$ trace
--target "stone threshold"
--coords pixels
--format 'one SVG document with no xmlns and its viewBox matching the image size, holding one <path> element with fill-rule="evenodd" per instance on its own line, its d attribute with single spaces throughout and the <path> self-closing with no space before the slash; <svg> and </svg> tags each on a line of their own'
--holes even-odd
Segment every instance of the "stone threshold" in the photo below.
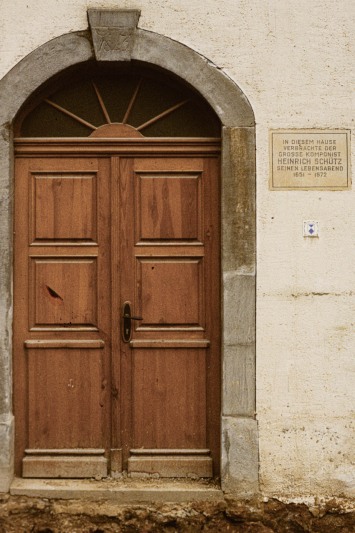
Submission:
<svg viewBox="0 0 355 533">
<path fill-rule="evenodd" d="M 128 478 L 116 479 L 106 479 L 98 481 L 91 479 L 82 480 L 78 479 L 34 479 L 14 478 L 10 488 L 10 495 L 55 499 L 71 499 L 113 501 L 120 504 L 150 502 L 168 502 L 173 503 L 199 501 L 219 501 L 224 499 L 223 493 L 218 485 L 200 480 L 186 480 L 178 479 L 174 480 L 146 479 L 132 479 Z"/>
</svg>

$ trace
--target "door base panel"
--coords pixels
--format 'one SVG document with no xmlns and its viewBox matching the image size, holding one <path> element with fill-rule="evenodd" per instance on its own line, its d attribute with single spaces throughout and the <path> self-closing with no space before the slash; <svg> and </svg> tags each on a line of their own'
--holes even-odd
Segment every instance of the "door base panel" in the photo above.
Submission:
<svg viewBox="0 0 355 533">
<path fill-rule="evenodd" d="M 107 477 L 107 460 L 105 457 L 75 456 L 37 456 L 25 457 L 22 462 L 22 466 L 23 470 L 22 475 L 26 478 L 76 478 Z"/>
<path fill-rule="evenodd" d="M 210 478 L 213 476 L 212 461 L 211 457 L 205 456 L 200 456 L 154 455 L 150 456 L 145 455 L 141 456 L 133 456 L 128 459 L 128 472 L 131 477 L 138 477 L 154 475 L 165 478 Z"/>
</svg>

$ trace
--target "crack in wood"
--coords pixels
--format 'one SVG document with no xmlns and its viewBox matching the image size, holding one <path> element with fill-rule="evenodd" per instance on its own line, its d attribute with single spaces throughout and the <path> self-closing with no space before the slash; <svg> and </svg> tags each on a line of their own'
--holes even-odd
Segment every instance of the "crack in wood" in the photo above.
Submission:
<svg viewBox="0 0 355 533">
<path fill-rule="evenodd" d="M 59 300 L 63 301 L 63 299 L 57 292 L 47 285 L 46 284 L 46 288 L 51 297 L 58 299 L 61 299 Z"/>
</svg>

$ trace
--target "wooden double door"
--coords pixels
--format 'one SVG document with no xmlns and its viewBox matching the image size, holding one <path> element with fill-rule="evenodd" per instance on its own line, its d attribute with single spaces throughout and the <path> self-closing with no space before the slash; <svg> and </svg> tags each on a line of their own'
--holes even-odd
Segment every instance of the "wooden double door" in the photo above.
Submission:
<svg viewBox="0 0 355 533">
<path fill-rule="evenodd" d="M 216 146 L 185 144 L 161 153 L 156 146 L 138 145 L 125 151 L 123 145 L 110 152 L 104 145 L 75 148 L 74 144 L 48 149 L 47 145 L 18 143 L 15 182 L 14 391 L 16 429 L 16 472 L 25 477 L 69 477 L 118 476 L 123 470 L 136 475 L 157 474 L 163 477 L 190 476 L 211 477 L 219 474 L 220 436 L 220 385 L 219 160 Z"/>
</svg>

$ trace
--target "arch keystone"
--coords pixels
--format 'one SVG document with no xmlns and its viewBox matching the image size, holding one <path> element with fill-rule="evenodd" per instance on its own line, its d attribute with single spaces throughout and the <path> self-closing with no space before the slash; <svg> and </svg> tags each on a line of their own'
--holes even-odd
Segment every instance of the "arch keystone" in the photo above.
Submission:
<svg viewBox="0 0 355 533">
<path fill-rule="evenodd" d="M 134 42 L 134 34 L 137 27 L 140 14 L 140 10 L 106 10 L 88 9 L 88 18 L 93 40 L 96 61 L 130 61 Z"/>
</svg>

